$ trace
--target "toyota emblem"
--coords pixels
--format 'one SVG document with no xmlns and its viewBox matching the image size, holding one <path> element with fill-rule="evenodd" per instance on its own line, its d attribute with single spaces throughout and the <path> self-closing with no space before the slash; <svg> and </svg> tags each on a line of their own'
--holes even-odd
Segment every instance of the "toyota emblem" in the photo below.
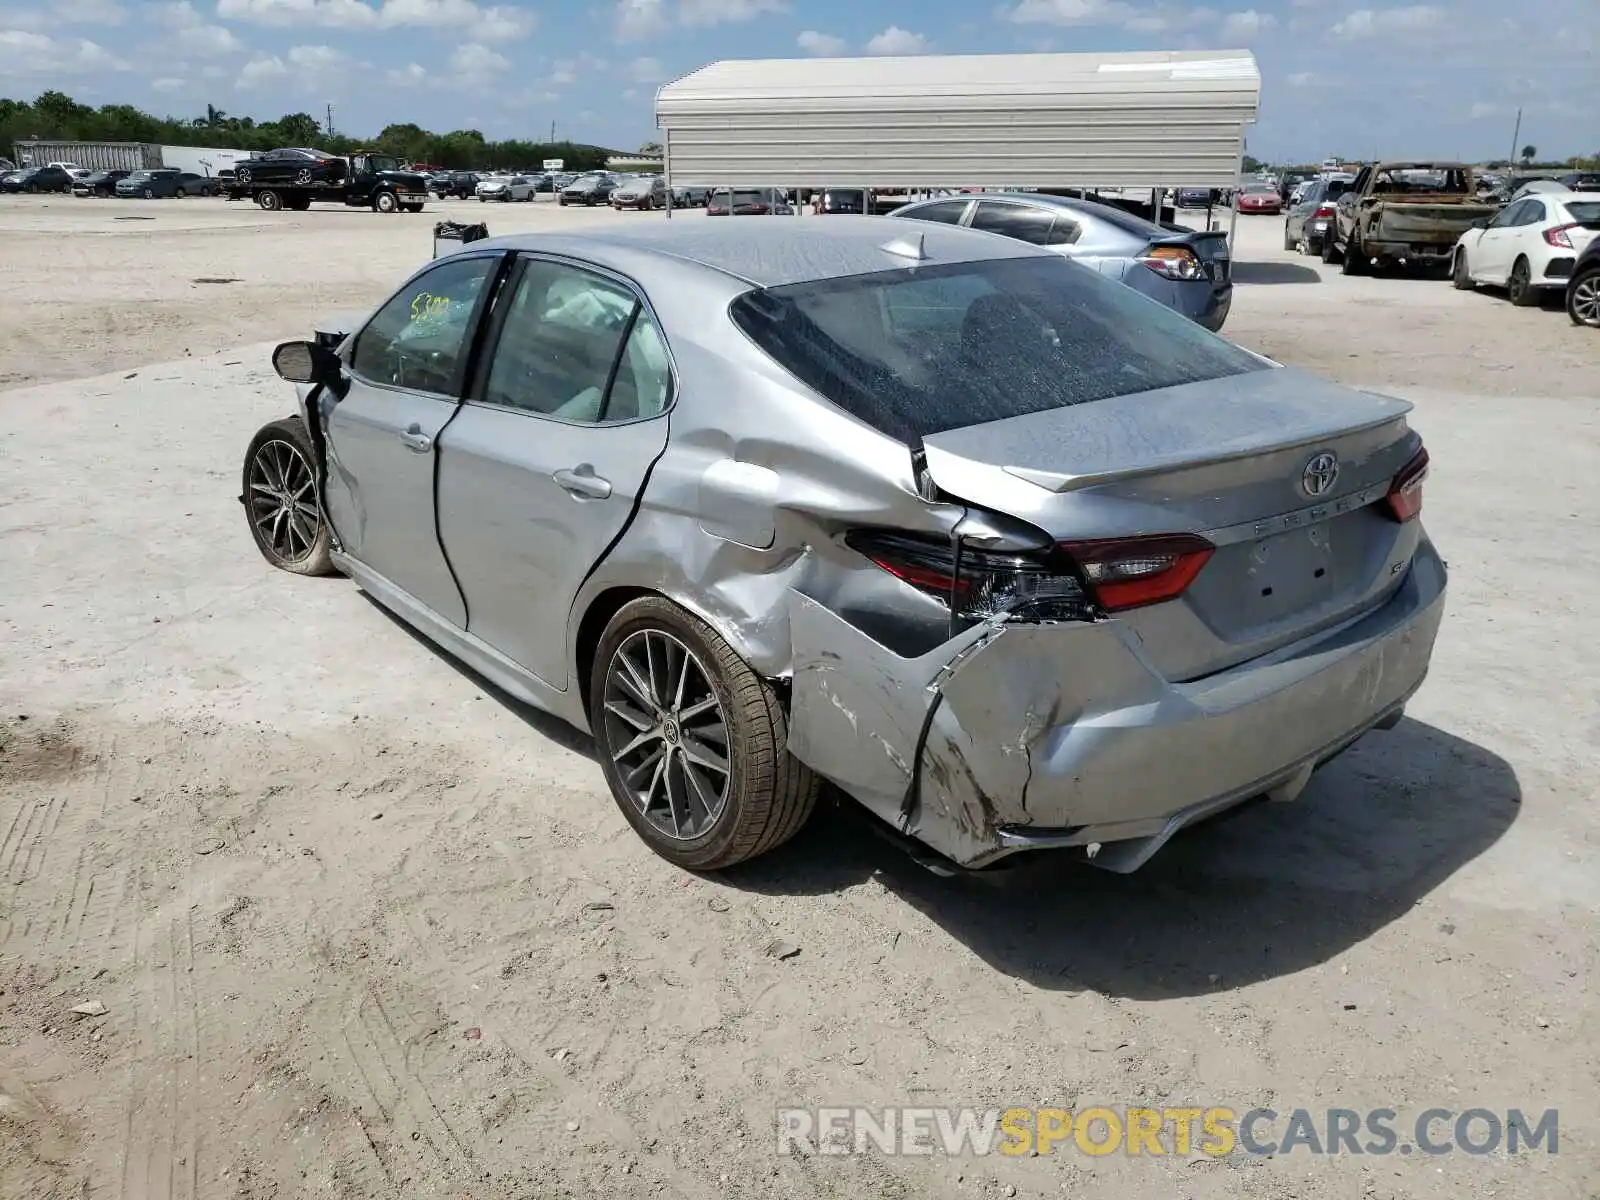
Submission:
<svg viewBox="0 0 1600 1200">
<path fill-rule="evenodd" d="M 1332 451 L 1324 451 L 1313 456 L 1306 464 L 1302 473 L 1301 485 L 1306 495 L 1315 498 L 1327 495 L 1333 488 L 1337 480 L 1340 468 L 1337 456 Z"/>
</svg>

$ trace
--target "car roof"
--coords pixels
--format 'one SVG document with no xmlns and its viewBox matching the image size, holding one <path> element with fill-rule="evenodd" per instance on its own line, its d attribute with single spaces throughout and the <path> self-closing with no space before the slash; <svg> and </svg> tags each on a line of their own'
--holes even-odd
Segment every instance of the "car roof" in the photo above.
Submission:
<svg viewBox="0 0 1600 1200">
<path fill-rule="evenodd" d="M 938 198 L 907 205 L 898 212 L 944 202 L 964 202 L 968 200 L 1000 200 L 1038 207 L 1069 211 L 1106 221 L 1122 232 L 1139 237 L 1163 236 L 1172 232 L 1138 215 L 1105 203 L 1072 197 L 1026 192 L 991 192 Z"/>
<path fill-rule="evenodd" d="M 925 262 L 932 264 L 1028 257 L 1054 257 L 1049 251 L 1020 241 L 958 227 L 884 217 L 840 216 L 823 221 L 800 218 L 701 220 L 688 218 L 617 227 L 597 227 L 594 232 L 545 235 L 521 234 L 471 243 L 471 250 L 496 248 L 563 253 L 625 271 L 643 255 L 666 265 L 674 260 L 696 264 L 760 288 L 904 268 L 918 261 L 883 249 L 889 242 L 921 235 Z"/>
</svg>

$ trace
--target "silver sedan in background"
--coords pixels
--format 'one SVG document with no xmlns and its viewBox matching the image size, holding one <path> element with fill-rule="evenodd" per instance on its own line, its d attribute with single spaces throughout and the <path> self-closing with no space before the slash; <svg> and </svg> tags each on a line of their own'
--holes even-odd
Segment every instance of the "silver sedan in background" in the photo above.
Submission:
<svg viewBox="0 0 1600 1200">
<path fill-rule="evenodd" d="M 687 869 L 718 869 L 776 847 L 805 824 L 825 779 L 925 850 L 925 861 L 978 868 L 1020 851 L 1065 847 L 1111 870 L 1134 870 L 1182 826 L 1261 794 L 1292 799 L 1321 765 L 1370 729 L 1391 727 L 1426 674 L 1443 606 L 1445 568 L 1419 521 L 1428 455 L 1407 422 L 1409 403 L 1327 383 L 1235 347 L 1113 279 L 1026 242 L 928 222 L 842 215 L 827 221 L 674 221 L 480 241 L 422 267 L 368 318 L 274 351 L 278 374 L 300 385 L 298 413 L 263 427 L 245 452 L 241 501 L 258 549 L 273 566 L 305 575 L 340 570 L 418 631 L 511 694 L 593 733 L 596 760 L 623 815 L 654 851 Z"/>
<path fill-rule="evenodd" d="M 1001 194 L 936 199 L 908 204 L 894 211 L 894 217 L 962 226 L 1015 238 L 1072 259 L 1145 294 L 1214 331 L 1222 328 L 1231 305 L 1231 264 L 1226 234 L 1163 227 L 1116 207 L 1085 200 L 1029 193 Z"/>
<path fill-rule="evenodd" d="M 534 180 L 522 175 L 496 175 L 487 177 L 479 181 L 474 190 L 479 201 L 519 202 L 533 201 L 538 186 Z"/>
</svg>

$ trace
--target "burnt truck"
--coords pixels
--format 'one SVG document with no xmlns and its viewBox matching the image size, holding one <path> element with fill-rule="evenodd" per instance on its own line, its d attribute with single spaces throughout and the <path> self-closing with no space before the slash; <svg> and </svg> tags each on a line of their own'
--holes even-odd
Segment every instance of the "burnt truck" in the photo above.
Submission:
<svg viewBox="0 0 1600 1200">
<path fill-rule="evenodd" d="M 250 198 L 267 211 L 308 209 L 313 202 L 339 203 L 351 207 L 371 207 L 375 212 L 422 212 L 427 196 L 426 180 L 419 174 L 402 169 L 399 160 L 389 155 L 361 153 L 341 157 L 312 149 L 282 147 L 235 163 L 233 179 L 227 190 L 230 198 Z"/>
<path fill-rule="evenodd" d="M 1499 206 L 1478 200 L 1472 167 L 1458 162 L 1407 162 L 1377 162 L 1362 167 L 1345 193 L 1339 199 L 1323 245 L 1323 262 L 1341 262 L 1344 274 L 1355 275 L 1392 266 L 1427 265 L 1448 266 L 1458 237 L 1477 222 L 1493 215 Z"/>
</svg>

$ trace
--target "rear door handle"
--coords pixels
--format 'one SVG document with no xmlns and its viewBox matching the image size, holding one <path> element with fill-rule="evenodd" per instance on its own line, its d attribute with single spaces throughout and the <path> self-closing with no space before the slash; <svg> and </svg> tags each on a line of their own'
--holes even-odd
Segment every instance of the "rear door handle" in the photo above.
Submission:
<svg viewBox="0 0 1600 1200">
<path fill-rule="evenodd" d="M 584 463 L 573 469 L 565 469 L 554 472 L 553 479 L 562 488 L 576 497 L 600 499 L 609 498 L 613 489 L 609 481 L 596 475 L 591 465 Z"/>
<path fill-rule="evenodd" d="M 413 423 L 408 429 L 399 435 L 401 441 L 410 450 L 420 453 L 426 453 L 431 449 L 433 442 L 432 437 L 423 433 L 419 424 Z"/>
</svg>

